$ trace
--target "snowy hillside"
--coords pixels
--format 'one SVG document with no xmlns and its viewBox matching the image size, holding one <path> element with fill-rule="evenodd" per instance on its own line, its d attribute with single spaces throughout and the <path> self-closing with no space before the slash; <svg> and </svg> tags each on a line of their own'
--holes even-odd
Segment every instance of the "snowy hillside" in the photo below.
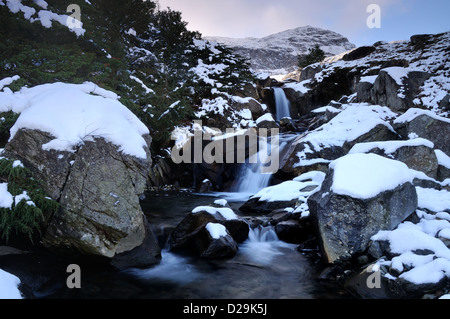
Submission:
<svg viewBox="0 0 450 319">
<path fill-rule="evenodd" d="M 297 55 L 308 53 L 308 49 L 313 48 L 317 43 L 327 56 L 333 56 L 355 48 L 355 46 L 346 38 L 338 33 L 310 26 L 305 26 L 294 29 L 288 30 L 261 38 L 236 38 L 214 37 L 205 37 L 207 40 L 219 42 L 233 48 L 235 52 L 245 57 L 250 59 L 252 68 L 257 72 L 266 72 L 272 75 L 282 74 L 286 74 L 297 69 Z"/>
</svg>

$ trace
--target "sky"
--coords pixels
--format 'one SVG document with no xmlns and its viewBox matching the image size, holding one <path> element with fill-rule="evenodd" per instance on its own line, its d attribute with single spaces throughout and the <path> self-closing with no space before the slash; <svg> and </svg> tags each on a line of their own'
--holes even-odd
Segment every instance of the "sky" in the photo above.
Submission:
<svg viewBox="0 0 450 319">
<path fill-rule="evenodd" d="M 450 0 L 159 0 L 160 9 L 170 8 L 182 12 L 183 20 L 188 23 L 187 28 L 194 31 L 198 31 L 204 36 L 220 36 L 240 38 L 251 37 L 261 37 L 302 26 L 308 25 L 338 32 L 346 37 L 357 46 L 370 45 L 378 41 L 408 40 L 413 34 L 436 33 L 450 31 Z M 370 4 L 377 5 L 377 11 L 367 10 Z"/>
</svg>

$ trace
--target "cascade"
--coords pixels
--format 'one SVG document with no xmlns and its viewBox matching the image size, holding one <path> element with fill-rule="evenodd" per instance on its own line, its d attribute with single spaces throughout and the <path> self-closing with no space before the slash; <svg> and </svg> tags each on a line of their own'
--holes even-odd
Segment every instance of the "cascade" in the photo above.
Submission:
<svg viewBox="0 0 450 319">
<path fill-rule="evenodd" d="M 274 87 L 273 90 L 275 99 L 276 109 L 276 120 L 279 121 L 284 117 L 291 117 L 290 106 L 290 101 L 288 100 L 284 91 L 282 88 L 278 88 Z"/>
<path fill-rule="evenodd" d="M 292 135 L 277 135 L 278 143 L 271 144 L 270 139 L 267 140 L 267 149 L 261 150 L 256 154 L 247 159 L 246 163 L 242 167 L 238 178 L 231 190 L 233 192 L 254 195 L 262 189 L 268 187 L 272 176 L 272 174 L 267 173 L 263 173 L 263 168 L 266 164 L 269 158 L 273 152 L 278 152 L 279 158 L 285 148 L 296 136 Z M 255 164 L 255 156 L 257 161 Z M 272 145 L 275 148 L 271 149 Z"/>
</svg>

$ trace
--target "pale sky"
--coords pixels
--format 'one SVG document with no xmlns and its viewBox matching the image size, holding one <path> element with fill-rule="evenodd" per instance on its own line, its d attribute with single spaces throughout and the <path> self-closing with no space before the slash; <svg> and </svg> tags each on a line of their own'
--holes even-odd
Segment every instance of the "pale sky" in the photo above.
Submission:
<svg viewBox="0 0 450 319">
<path fill-rule="evenodd" d="M 342 34 L 357 46 L 370 45 L 377 41 L 407 40 L 412 34 L 435 33 L 450 31 L 450 0 L 159 0 L 161 10 L 167 7 L 182 12 L 183 21 L 188 22 L 188 29 L 198 31 L 205 36 L 248 37 L 261 37 L 289 29 L 307 25 L 328 29 Z M 366 22 L 373 12 L 366 12 L 369 4 L 377 4 L 381 10 L 380 18 L 381 28 L 369 28 Z"/>
</svg>

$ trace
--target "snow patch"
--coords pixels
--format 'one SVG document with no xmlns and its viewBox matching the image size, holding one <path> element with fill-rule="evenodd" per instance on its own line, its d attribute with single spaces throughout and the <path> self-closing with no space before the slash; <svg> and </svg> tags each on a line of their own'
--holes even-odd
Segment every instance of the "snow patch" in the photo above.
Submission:
<svg viewBox="0 0 450 319">
<path fill-rule="evenodd" d="M 367 199 L 372 198 L 385 191 L 392 190 L 408 182 L 412 183 L 414 176 L 409 169 L 404 163 L 385 158 L 374 154 L 350 154 L 333 161 L 329 166 L 334 170 L 332 190 L 334 193 L 360 199 Z"/>
</svg>

